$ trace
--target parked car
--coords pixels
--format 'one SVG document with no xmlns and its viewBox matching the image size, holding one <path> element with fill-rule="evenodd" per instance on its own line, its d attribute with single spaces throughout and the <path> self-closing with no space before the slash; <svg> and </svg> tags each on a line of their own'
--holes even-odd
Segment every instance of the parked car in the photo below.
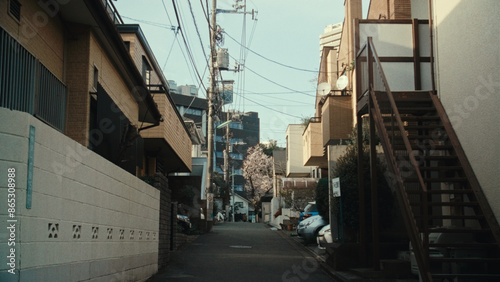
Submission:
<svg viewBox="0 0 500 282">
<path fill-rule="evenodd" d="M 320 215 L 315 215 L 303 220 L 299 224 L 297 228 L 297 234 L 303 239 L 305 243 L 310 243 L 315 241 L 318 233 L 324 226 L 328 224 Z"/>
<path fill-rule="evenodd" d="M 184 215 L 177 214 L 177 219 L 178 229 L 179 227 L 181 231 L 186 232 L 190 230 L 192 226 L 190 221 L 189 217 L 188 217 Z"/>
<path fill-rule="evenodd" d="M 329 224 L 325 226 L 318 232 L 317 239 L 318 248 L 321 249 L 326 249 L 327 244 L 330 244 L 337 240 L 334 240 L 332 234 L 330 224 Z"/>
<path fill-rule="evenodd" d="M 314 202 L 309 202 L 308 204 L 301 213 L 299 217 L 299 222 L 312 216 L 319 215 L 316 204 L 315 200 Z"/>
</svg>

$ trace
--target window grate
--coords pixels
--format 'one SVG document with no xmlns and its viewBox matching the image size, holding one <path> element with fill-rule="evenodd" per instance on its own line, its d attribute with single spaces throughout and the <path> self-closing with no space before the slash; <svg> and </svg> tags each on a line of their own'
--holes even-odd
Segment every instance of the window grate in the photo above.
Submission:
<svg viewBox="0 0 500 282">
<path fill-rule="evenodd" d="M 21 15 L 21 5 L 19 1 L 17 0 L 10 0 L 9 3 L 9 11 L 12 16 L 18 21 L 20 21 Z"/>
</svg>

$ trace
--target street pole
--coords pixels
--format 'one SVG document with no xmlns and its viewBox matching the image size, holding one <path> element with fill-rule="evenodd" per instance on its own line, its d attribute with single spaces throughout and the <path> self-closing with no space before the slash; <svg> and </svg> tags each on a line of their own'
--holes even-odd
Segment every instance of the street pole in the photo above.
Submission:
<svg viewBox="0 0 500 282">
<path fill-rule="evenodd" d="M 217 31 L 216 18 L 216 0 L 212 0 L 212 14 L 210 30 L 210 46 L 211 50 L 210 54 L 211 58 L 210 63 L 210 86 L 207 93 L 208 107 L 208 116 L 207 149 L 208 153 L 207 160 L 207 168 L 206 197 L 207 208 L 206 223 L 206 229 L 209 233 L 212 229 L 213 219 L 212 214 L 209 214 L 213 207 L 213 194 L 214 190 L 213 177 L 214 165 L 213 163 L 215 159 L 214 154 L 214 125 L 215 109 L 218 105 L 217 101 L 216 82 L 216 61 L 217 57 L 215 40 Z"/>
<path fill-rule="evenodd" d="M 230 188 L 229 173 L 229 165 L 230 141 L 229 136 L 230 124 L 227 124 L 226 129 L 226 138 L 224 160 L 224 171 L 225 189 L 229 195 Z M 231 120 L 230 119 L 230 115 L 229 110 L 226 114 L 226 122 Z M 229 202 L 229 197 L 224 197 L 224 200 L 226 203 Z"/>
<path fill-rule="evenodd" d="M 217 30 L 216 19 L 216 0 L 212 0 L 212 12 L 211 16 L 210 37 L 210 50 L 211 48 L 210 57 L 210 86 L 208 90 L 207 96 L 208 104 L 208 111 L 207 148 L 208 152 L 207 161 L 207 173 L 206 192 L 213 192 L 212 190 L 213 172 L 214 168 L 213 164 L 214 156 L 214 124 L 215 108 L 217 105 L 216 93 L 215 89 L 216 85 L 216 55 L 217 57 L 216 48 L 216 44 L 215 39 Z"/>
<path fill-rule="evenodd" d="M 231 188 L 232 192 L 232 222 L 235 222 L 235 210 L 234 203 L 235 205 L 234 199 L 235 201 L 234 180 L 234 165 L 232 168 L 232 181 L 231 185 L 232 189 Z"/>
</svg>

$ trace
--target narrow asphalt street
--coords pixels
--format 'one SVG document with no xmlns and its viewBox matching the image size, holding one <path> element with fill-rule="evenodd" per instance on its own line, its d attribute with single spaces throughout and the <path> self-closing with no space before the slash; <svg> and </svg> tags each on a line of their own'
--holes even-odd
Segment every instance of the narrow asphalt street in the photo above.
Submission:
<svg viewBox="0 0 500 282">
<path fill-rule="evenodd" d="M 171 260 L 165 271 L 154 276 L 150 281 L 154 282 L 165 281 L 283 281 L 297 282 L 302 281 L 333 281 L 322 269 L 318 262 L 306 251 L 291 240 L 270 229 L 267 225 L 256 223 L 225 223 L 214 227 L 211 233 L 201 235 L 197 239 L 171 254 Z"/>
</svg>

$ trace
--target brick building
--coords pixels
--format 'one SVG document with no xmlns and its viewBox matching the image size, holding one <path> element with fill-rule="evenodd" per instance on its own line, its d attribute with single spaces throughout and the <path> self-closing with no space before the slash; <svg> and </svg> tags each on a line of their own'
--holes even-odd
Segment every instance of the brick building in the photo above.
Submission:
<svg viewBox="0 0 500 282">
<path fill-rule="evenodd" d="M 19 221 L 16 240 L 17 257 L 12 271 L 24 280 L 52 281 L 55 277 L 65 280 L 145 280 L 164 265 L 170 249 L 171 222 L 170 193 L 165 174 L 191 170 L 191 141 L 189 133 L 168 92 L 168 85 L 138 25 L 123 25 L 118 13 L 110 1 L 48 1 L 0 0 L 0 115 L 3 121 L 0 131 L 1 144 L 7 149 L 0 152 L 0 166 L 15 171 L 17 185 L 11 194 L 17 195 L 18 204 L 14 215 Z M 0 269 L 0 280 L 4 281 L 10 268 L 3 257 Z M 155 188 L 137 177 L 149 177 Z M 6 184 L 0 184 L 0 190 L 7 191 Z M 2 253 L 7 253 L 6 244 L 1 247 Z"/>
</svg>

